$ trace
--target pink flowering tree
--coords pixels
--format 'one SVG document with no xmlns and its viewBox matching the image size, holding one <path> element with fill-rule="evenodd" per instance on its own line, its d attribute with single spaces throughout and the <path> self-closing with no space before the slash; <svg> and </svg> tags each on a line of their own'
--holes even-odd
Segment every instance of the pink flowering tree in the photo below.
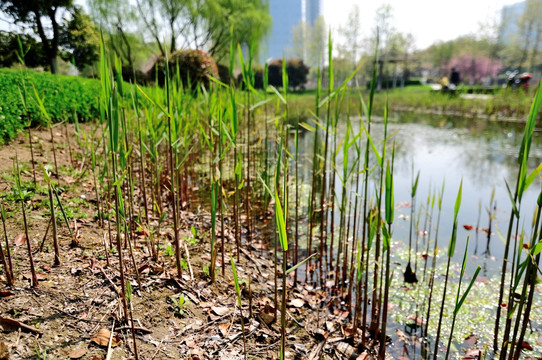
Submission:
<svg viewBox="0 0 542 360">
<path fill-rule="evenodd" d="M 482 83 L 490 79 L 495 78 L 498 73 L 502 70 L 503 66 L 498 60 L 490 58 L 486 56 L 480 55 L 463 54 L 452 58 L 448 65 L 448 70 L 450 73 L 452 68 L 456 68 L 460 73 L 462 83 L 467 84 L 477 84 Z"/>
</svg>

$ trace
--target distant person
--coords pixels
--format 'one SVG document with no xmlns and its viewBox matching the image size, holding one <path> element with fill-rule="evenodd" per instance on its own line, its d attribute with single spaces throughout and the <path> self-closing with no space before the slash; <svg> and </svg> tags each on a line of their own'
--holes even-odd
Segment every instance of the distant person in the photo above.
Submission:
<svg viewBox="0 0 542 360">
<path fill-rule="evenodd" d="M 442 89 L 445 90 L 447 90 L 449 86 L 450 83 L 448 78 L 445 76 L 444 76 L 440 78 L 439 83 L 440 84 Z"/>
<path fill-rule="evenodd" d="M 460 81 L 460 75 L 459 71 L 455 68 L 452 68 L 450 79 L 451 84 L 452 84 L 456 87 L 459 85 Z"/>
</svg>

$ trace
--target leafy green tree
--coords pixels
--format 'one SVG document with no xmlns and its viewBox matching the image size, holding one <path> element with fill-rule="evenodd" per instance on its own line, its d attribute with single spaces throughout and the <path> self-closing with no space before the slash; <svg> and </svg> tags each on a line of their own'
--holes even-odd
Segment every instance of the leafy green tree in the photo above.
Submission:
<svg viewBox="0 0 542 360">
<path fill-rule="evenodd" d="M 62 33 L 60 41 L 64 50 L 60 56 L 67 61 L 73 61 L 76 67 L 81 71 L 93 64 L 97 61 L 99 56 L 100 36 L 99 32 L 96 26 L 92 21 L 89 15 L 85 14 L 80 7 L 74 7 L 71 13 L 71 17 L 66 26 L 66 30 Z"/>
<path fill-rule="evenodd" d="M 292 40 L 293 45 L 289 52 L 293 57 L 303 59 L 304 63 L 313 68 L 321 67 L 327 45 L 327 32 L 324 18 L 320 15 L 312 24 L 302 21 L 296 26 L 292 30 L 293 39 Z"/>
<path fill-rule="evenodd" d="M 169 35 L 169 52 L 171 53 L 177 50 L 177 38 L 181 35 L 186 34 L 190 26 L 194 24 L 194 20 L 191 15 L 191 11 L 194 1 L 188 0 L 136 0 L 138 13 L 148 32 L 154 40 L 162 56 L 166 55 L 165 39 L 163 34 Z"/>
<path fill-rule="evenodd" d="M 130 72 L 134 72 L 137 67 L 136 65 L 137 53 L 136 47 L 140 48 L 142 43 L 141 34 L 134 32 L 138 25 L 138 14 L 136 9 L 130 4 L 129 0 L 89 0 L 90 11 L 92 18 L 96 21 L 106 37 L 108 47 L 122 60 L 122 63 L 127 65 Z"/>
<path fill-rule="evenodd" d="M 338 45 L 339 57 L 344 59 L 351 64 L 352 70 L 354 69 L 359 59 L 360 54 L 360 50 L 362 46 L 361 27 L 361 19 L 359 6 L 355 5 L 349 13 L 345 25 L 339 27 L 339 33 L 345 41 Z"/>
<path fill-rule="evenodd" d="M 139 15 L 146 28 L 148 33 L 155 41 L 160 52 L 164 56 L 166 51 L 173 52 L 180 48 L 194 48 L 204 50 L 219 62 L 228 55 L 230 41 L 232 36 L 234 42 L 248 47 L 254 43 L 256 54 L 258 44 L 270 28 L 271 22 L 267 2 L 262 0 L 136 0 Z M 167 48 L 164 42 L 164 33 L 169 43 Z"/>
<path fill-rule="evenodd" d="M 36 29 L 41 41 L 44 53 L 48 60 L 51 72 L 56 74 L 58 72 L 57 57 L 59 53 L 61 35 L 63 30 L 62 25 L 63 20 L 59 18 L 61 12 L 71 9 L 73 5 L 73 0 L 0 0 L 0 10 L 12 18 L 16 24 L 26 24 Z M 50 31 L 46 26 L 47 22 L 51 24 Z M 48 36 L 47 33 L 52 34 Z"/>
<path fill-rule="evenodd" d="M 229 54 L 229 48 L 230 40 L 243 46 L 247 47 L 254 46 L 254 53 L 258 53 L 259 44 L 264 37 L 271 28 L 272 20 L 269 14 L 268 3 L 264 0 L 206 0 L 203 7 L 200 40 L 198 45 L 204 48 L 208 48 L 208 52 L 219 62 Z"/>
<path fill-rule="evenodd" d="M 542 14 L 542 0 L 526 0 L 525 9 L 518 21 L 519 33 L 519 38 L 521 46 L 521 56 L 518 62 L 520 67 L 528 64 L 532 68 L 540 63 L 540 49 L 542 46 L 542 17 L 539 15 Z"/>
<path fill-rule="evenodd" d="M 0 31 L 0 67 L 9 67 L 15 64 L 19 63 L 19 58 L 21 50 L 19 43 L 20 40 L 25 56 L 25 62 L 26 66 L 31 67 L 46 66 L 48 62 L 40 43 L 32 36 L 27 34 L 18 34 L 10 32 Z"/>
</svg>

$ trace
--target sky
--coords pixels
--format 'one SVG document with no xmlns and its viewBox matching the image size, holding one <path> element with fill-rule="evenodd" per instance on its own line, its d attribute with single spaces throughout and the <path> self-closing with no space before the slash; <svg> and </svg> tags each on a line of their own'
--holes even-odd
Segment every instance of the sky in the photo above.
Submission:
<svg viewBox="0 0 542 360">
<path fill-rule="evenodd" d="M 415 49 L 423 49 L 440 40 L 445 41 L 454 39 L 462 35 L 479 33 L 481 24 L 490 22 L 500 15 L 500 10 L 503 6 L 521 2 L 521 0 L 455 0 L 451 1 L 435 0 L 389 0 L 385 1 L 379 0 L 323 0 L 323 13 L 327 24 L 335 31 L 340 25 L 344 25 L 348 16 L 348 12 L 357 4 L 360 8 L 361 20 L 361 30 L 364 36 L 369 36 L 373 27 L 376 10 L 386 3 L 392 6 L 394 18 L 393 23 L 396 29 L 403 33 L 411 33 L 416 40 Z"/>
</svg>

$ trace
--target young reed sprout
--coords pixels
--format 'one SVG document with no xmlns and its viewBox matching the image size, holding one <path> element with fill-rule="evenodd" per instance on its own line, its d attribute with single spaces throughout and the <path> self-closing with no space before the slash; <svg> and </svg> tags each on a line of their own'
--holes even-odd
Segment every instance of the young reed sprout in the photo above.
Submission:
<svg viewBox="0 0 542 360">
<path fill-rule="evenodd" d="M 31 239 L 29 235 L 28 228 L 27 218 L 26 214 L 25 199 L 26 192 L 22 189 L 20 169 L 17 155 L 16 153 L 14 170 L 15 170 L 16 189 L 18 197 L 18 201 L 20 201 L 21 205 L 26 242 L 27 246 L 27 251 L 31 272 L 31 287 L 38 287 L 38 279 L 36 273 L 32 251 L 31 243 Z"/>
<path fill-rule="evenodd" d="M 242 328 L 243 344 L 244 357 L 247 358 L 246 339 L 244 321 L 242 310 L 242 300 L 240 287 L 236 268 L 235 263 L 230 253 L 230 262 L 232 267 L 232 271 L 234 279 L 234 283 L 237 299 L 237 304 L 239 307 L 241 324 Z"/>
<path fill-rule="evenodd" d="M 450 239 L 448 251 L 448 258 L 446 267 L 446 271 L 444 283 L 444 288 L 441 303 L 438 322 L 437 331 L 435 338 L 435 345 L 433 355 L 433 359 L 436 360 L 439 352 L 439 342 L 443 317 L 446 294 L 448 283 L 451 260 L 455 252 L 455 248 L 457 236 L 457 218 L 459 210 L 461 204 L 462 194 L 462 187 L 463 185 L 461 180 L 455 203 L 454 210 L 452 233 Z"/>
<path fill-rule="evenodd" d="M 6 282 L 8 286 L 14 285 L 14 278 L 13 267 L 10 248 L 8 238 L 5 221 L 6 221 L 6 216 L 3 203 L 0 203 L 0 215 L 2 222 L 3 229 L 4 235 L 5 247 L 6 255 L 0 243 L 0 254 L 3 266 L 5 271 L 6 277 Z"/>
<path fill-rule="evenodd" d="M 533 102 L 531 106 L 517 160 L 519 166 L 515 190 L 513 196 L 508 185 L 507 186 L 512 204 L 512 206 L 505 243 L 503 262 L 501 268 L 501 276 L 494 331 L 493 341 L 493 349 L 496 353 L 499 349 L 499 342 L 500 320 L 502 309 L 502 305 L 505 293 L 505 283 L 508 266 L 511 241 L 515 220 L 518 224 L 520 220 L 520 214 L 521 202 L 524 191 L 528 188 L 536 176 L 532 176 L 536 171 L 527 176 L 527 168 L 530 149 L 531 145 L 537 116 L 542 105 L 542 81 L 540 81 Z M 506 358 L 507 349 L 505 345 L 509 340 L 509 326 L 507 326 L 507 331 L 503 334 L 502 341 L 500 359 Z M 511 311 L 509 307 L 507 319 L 510 319 Z M 509 292 L 508 297 L 512 301 L 513 294 Z"/>
<path fill-rule="evenodd" d="M 60 263 L 60 256 L 59 243 L 57 233 L 57 222 L 55 212 L 55 207 L 54 203 L 53 194 L 54 189 L 47 169 L 44 169 L 43 174 L 44 172 L 44 177 L 48 185 L 48 190 L 50 210 L 52 229 L 53 243 L 55 256 L 54 265 L 59 267 Z"/>
<path fill-rule="evenodd" d="M 466 267 L 467 255 L 469 242 L 469 238 L 468 236 L 465 248 L 460 275 L 454 308 L 453 313 L 452 320 L 448 342 L 446 349 L 446 354 L 445 359 L 449 358 L 454 329 L 456 321 L 457 315 L 463 304 L 467 296 L 476 280 L 481 268 L 482 267 L 478 266 L 466 290 L 460 298 L 460 294 L 461 286 L 463 279 Z"/>
</svg>

